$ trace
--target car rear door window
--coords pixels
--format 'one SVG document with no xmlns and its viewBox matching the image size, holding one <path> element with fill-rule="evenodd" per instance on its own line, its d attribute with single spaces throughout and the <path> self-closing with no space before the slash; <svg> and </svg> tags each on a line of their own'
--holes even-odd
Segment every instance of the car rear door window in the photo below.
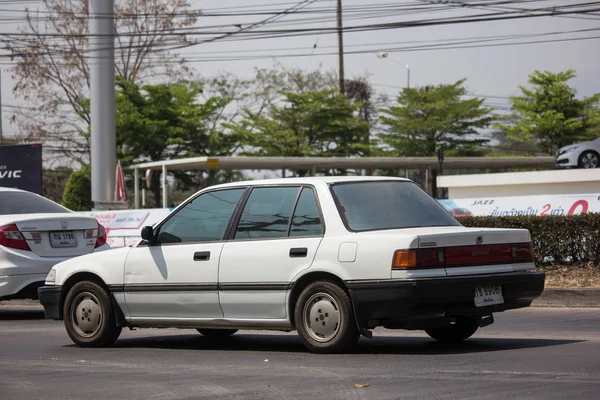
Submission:
<svg viewBox="0 0 600 400">
<path fill-rule="evenodd" d="M 323 235 L 324 230 L 313 189 L 304 187 L 295 208 L 290 231 L 290 236 L 296 237 L 299 236 L 316 236 Z"/>
<path fill-rule="evenodd" d="M 235 236 L 235 240 L 275 238 L 287 237 L 290 220 L 294 205 L 299 193 L 300 187 L 296 186 L 286 186 L 282 187 L 258 187 L 253 189 L 244 207 L 236 231 Z"/>
<path fill-rule="evenodd" d="M 159 228 L 158 242 L 163 244 L 170 243 L 191 243 L 222 240 L 234 211 L 245 189 L 234 189 L 213 191 L 202 194 L 194 199 L 179 210 Z"/>
</svg>

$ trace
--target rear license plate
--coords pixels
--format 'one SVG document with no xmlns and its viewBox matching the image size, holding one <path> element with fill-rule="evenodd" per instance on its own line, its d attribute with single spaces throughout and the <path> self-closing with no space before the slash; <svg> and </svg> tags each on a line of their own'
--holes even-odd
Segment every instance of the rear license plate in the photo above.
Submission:
<svg viewBox="0 0 600 400">
<path fill-rule="evenodd" d="M 56 248 L 60 248 L 77 247 L 77 239 L 74 233 L 66 231 L 67 232 L 50 232 L 50 242 L 52 247 Z"/>
<path fill-rule="evenodd" d="M 485 286 L 476 288 L 475 293 L 474 301 L 476 307 L 482 307 L 491 305 L 502 304 L 504 303 L 503 295 L 501 286 L 497 285 L 492 285 L 490 286 Z"/>
</svg>

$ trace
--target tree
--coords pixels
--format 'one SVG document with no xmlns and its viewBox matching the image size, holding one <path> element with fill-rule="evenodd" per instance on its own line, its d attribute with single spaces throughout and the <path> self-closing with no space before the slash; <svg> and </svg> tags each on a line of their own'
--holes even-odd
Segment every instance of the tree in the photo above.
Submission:
<svg viewBox="0 0 600 400">
<path fill-rule="evenodd" d="M 600 94 L 580 100 L 576 98 L 576 91 L 566 83 L 577 75 L 572 69 L 564 72 L 555 73 L 536 71 L 530 75 L 529 80 L 532 89 L 519 86 L 522 96 L 511 96 L 514 123 L 495 124 L 497 128 L 507 133 L 509 138 L 516 141 L 528 143 L 535 142 L 541 150 L 552 155 L 561 147 L 589 138 L 594 130 L 594 113 L 591 108 L 600 98 Z"/>
<path fill-rule="evenodd" d="M 60 203 L 64 195 L 66 184 L 73 171 L 71 167 L 58 167 L 54 169 L 44 169 L 42 173 L 42 192 L 43 196 L 55 202 Z"/>
<path fill-rule="evenodd" d="M 88 0 L 43 0 L 42 9 L 36 12 L 27 11 L 26 22 L 18 34 L 5 36 L 2 42 L 16 64 L 12 69 L 12 76 L 16 83 L 13 90 L 16 98 L 29 103 L 31 107 L 22 107 L 11 117 L 23 139 L 44 142 L 46 149 L 58 150 L 70 160 L 85 163 L 89 162 L 90 138 L 87 134 L 90 121 L 89 107 L 85 107 L 85 99 L 89 98 L 90 73 L 88 51 Z M 196 13 L 190 12 L 188 0 L 115 0 L 115 22 L 117 34 L 115 38 L 116 74 L 126 80 L 141 81 L 158 77 L 173 79 L 189 77 L 189 70 L 178 56 L 167 50 L 190 43 L 180 31 L 196 22 Z"/>
<path fill-rule="evenodd" d="M 235 136 L 210 127 L 209 122 L 214 114 L 231 100 L 216 97 L 210 98 L 203 103 L 197 101 L 202 89 L 198 82 L 151 85 L 140 85 L 134 82 L 119 79 L 117 94 L 117 154 L 124 166 L 135 162 L 146 161 L 155 161 L 185 157 L 204 156 L 229 156 L 238 148 L 238 141 Z M 174 174 L 181 189 L 193 184 L 197 176 L 189 172 L 179 172 Z M 156 205 L 160 204 L 160 174 L 153 174 L 151 187 Z"/>
<path fill-rule="evenodd" d="M 461 80 L 453 84 L 403 89 L 397 99 L 398 106 L 391 106 L 381 111 L 381 121 L 385 127 L 385 132 L 378 135 L 382 143 L 390 149 L 395 156 L 434 156 L 439 147 L 447 148 L 446 155 L 453 154 L 457 155 L 478 153 L 477 146 L 487 142 L 487 139 L 476 138 L 479 134 L 479 130 L 488 127 L 493 120 L 490 109 L 483 106 L 484 99 L 475 98 L 465 100 L 461 98 L 467 94 L 464 84 L 465 80 Z"/>
<path fill-rule="evenodd" d="M 352 156 L 362 155 L 369 151 L 369 132 L 370 124 L 357 114 L 360 105 L 354 103 L 335 89 L 301 93 L 283 92 L 282 105 L 273 104 L 262 114 L 246 110 L 243 120 L 229 126 L 249 148 L 246 153 L 264 156 L 287 156 L 291 157 L 314 156 Z"/>
<path fill-rule="evenodd" d="M 88 166 L 84 166 L 82 169 L 72 172 L 67 181 L 61 204 L 73 211 L 89 211 L 92 209 L 93 205 L 91 198 L 91 171 Z"/>
<path fill-rule="evenodd" d="M 586 136 L 591 139 L 600 137 L 600 105 L 596 104 L 588 109 L 586 116 L 587 122 L 588 127 Z"/>
</svg>

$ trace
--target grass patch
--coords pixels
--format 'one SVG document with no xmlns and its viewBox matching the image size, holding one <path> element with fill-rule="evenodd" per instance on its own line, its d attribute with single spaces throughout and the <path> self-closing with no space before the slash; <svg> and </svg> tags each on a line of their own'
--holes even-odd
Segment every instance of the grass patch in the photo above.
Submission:
<svg viewBox="0 0 600 400">
<path fill-rule="evenodd" d="M 562 266 L 544 267 L 539 269 L 546 272 L 546 281 L 545 286 L 549 288 L 600 288 L 600 267 L 589 265 L 571 265 L 569 266 Z"/>
</svg>

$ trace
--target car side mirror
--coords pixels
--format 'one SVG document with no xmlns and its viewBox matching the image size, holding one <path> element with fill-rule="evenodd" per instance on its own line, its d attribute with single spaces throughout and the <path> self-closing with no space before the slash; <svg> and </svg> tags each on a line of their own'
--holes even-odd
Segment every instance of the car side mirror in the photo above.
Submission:
<svg viewBox="0 0 600 400">
<path fill-rule="evenodd" d="M 152 244 L 156 242 L 156 238 L 154 234 L 153 227 L 151 226 L 145 226 L 142 228 L 141 235 L 142 239 L 147 241 L 148 243 Z"/>
</svg>

